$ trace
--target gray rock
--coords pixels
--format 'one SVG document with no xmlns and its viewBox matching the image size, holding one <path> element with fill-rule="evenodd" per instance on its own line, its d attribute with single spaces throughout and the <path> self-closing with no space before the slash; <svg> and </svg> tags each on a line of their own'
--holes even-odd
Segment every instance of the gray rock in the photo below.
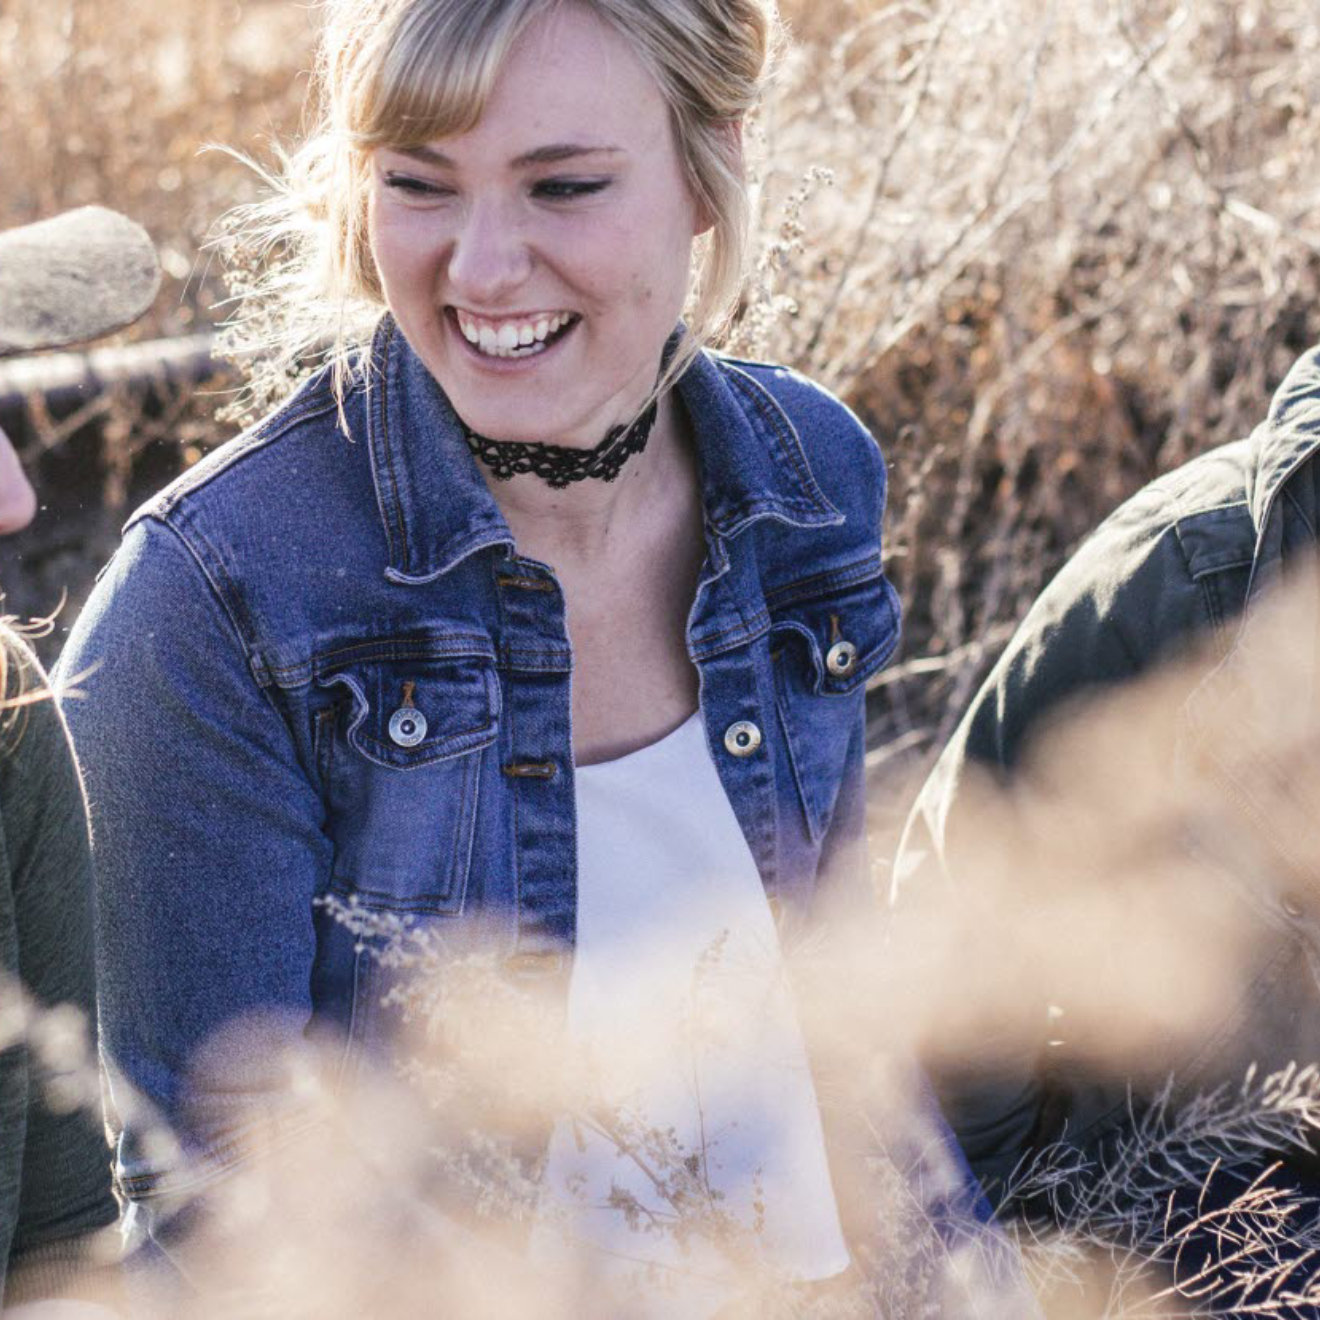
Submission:
<svg viewBox="0 0 1320 1320">
<path fill-rule="evenodd" d="M 84 207 L 53 218 L 0 233 L 0 356 L 68 345 L 101 336 L 132 323 L 148 309 L 160 286 L 160 270 L 153 244 L 144 230 L 125 216 L 102 207 Z"/>
</svg>

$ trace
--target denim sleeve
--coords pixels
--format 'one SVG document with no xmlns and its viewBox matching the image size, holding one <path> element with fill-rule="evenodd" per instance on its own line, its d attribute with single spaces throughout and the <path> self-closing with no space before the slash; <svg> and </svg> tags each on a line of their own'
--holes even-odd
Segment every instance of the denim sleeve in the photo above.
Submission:
<svg viewBox="0 0 1320 1320">
<path fill-rule="evenodd" d="M 78 1013 L 78 1026 L 94 1038 L 96 1009 L 92 954 L 92 902 L 90 864 L 82 795 L 63 725 L 36 660 L 18 638 L 0 632 L 7 663 L 7 698 L 23 695 L 39 698 L 6 714 L 0 749 L 0 811 L 4 855 L 12 905 L 18 973 L 27 993 L 43 1008 L 72 1007 Z M 78 1266 L 83 1236 L 116 1220 L 118 1210 L 111 1191 L 109 1159 L 99 1108 L 58 1108 L 47 1104 L 45 1087 L 57 1078 L 33 1062 L 24 1118 L 0 1133 L 0 1149 L 16 1138 L 22 1141 L 21 1159 L 0 1161 L 5 1169 L 21 1169 L 17 1188 L 4 1188 L 5 1203 L 17 1192 L 17 1217 L 10 1225 L 7 1302 L 56 1294 Z M 79 1065 L 75 1050 L 68 1059 L 71 1068 Z"/>
<path fill-rule="evenodd" d="M 281 715 L 254 679 L 233 613 L 239 607 L 172 526 L 146 517 L 132 526 L 77 623 L 58 667 L 64 683 L 77 690 L 64 702 L 90 799 L 97 892 L 97 950 L 102 1030 L 115 1110 L 126 1131 L 120 1147 L 120 1181 L 130 1198 L 149 1197 L 181 1170 L 162 1168 L 158 1142 L 139 1145 L 134 1131 L 140 1098 L 175 1129 L 197 1180 L 230 1167 L 258 1123 L 293 1123 L 282 1078 L 289 1048 L 300 1045 L 311 1013 L 309 975 L 314 953 L 313 901 L 330 869 L 331 847 L 321 828 L 322 806 Z"/>
</svg>

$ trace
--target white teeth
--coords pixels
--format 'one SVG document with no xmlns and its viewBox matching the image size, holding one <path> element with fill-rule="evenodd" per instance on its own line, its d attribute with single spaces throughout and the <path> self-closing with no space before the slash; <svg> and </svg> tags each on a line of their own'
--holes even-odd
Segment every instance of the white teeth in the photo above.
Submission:
<svg viewBox="0 0 1320 1320">
<path fill-rule="evenodd" d="M 503 358 L 529 357 L 545 350 L 547 338 L 572 322 L 574 318 L 571 313 L 558 313 L 532 321 L 519 322 L 515 321 L 489 322 L 478 320 L 467 313 L 456 312 L 458 325 L 464 338 L 486 355 Z"/>
</svg>

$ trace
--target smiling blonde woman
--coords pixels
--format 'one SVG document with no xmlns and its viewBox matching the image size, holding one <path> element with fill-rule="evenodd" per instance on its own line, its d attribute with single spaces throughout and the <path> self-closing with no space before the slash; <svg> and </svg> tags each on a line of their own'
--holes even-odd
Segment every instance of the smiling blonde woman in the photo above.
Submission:
<svg viewBox="0 0 1320 1320">
<path fill-rule="evenodd" d="M 619 1088 L 638 1119 L 700 1154 L 714 1197 L 756 1231 L 766 1257 L 786 1280 L 835 1278 L 851 1261 L 807 1050 L 783 982 L 775 910 L 812 921 L 839 889 L 867 895 L 862 854 L 864 687 L 896 646 L 899 610 L 880 563 L 885 466 L 873 438 L 837 400 L 787 369 L 723 358 L 704 347 L 737 295 L 746 235 L 741 136 L 777 29 L 769 0 L 338 0 L 317 66 L 322 125 L 292 162 L 283 194 L 257 217 L 284 258 L 261 296 L 280 296 L 285 351 L 332 338 L 332 363 L 250 432 L 217 452 L 139 511 L 71 638 L 64 666 L 93 674 L 72 720 L 96 809 L 106 1048 L 117 1074 L 179 1122 L 199 1162 L 188 1172 L 163 1165 L 129 1127 L 119 1138 L 119 1179 L 141 1223 L 164 1194 L 233 1167 L 255 1118 L 284 1103 L 277 1057 L 326 1026 L 346 1038 L 345 1064 L 387 1051 L 396 1025 L 386 965 L 320 902 L 329 896 L 459 942 L 474 931 L 510 961 L 567 967 L 568 1032 L 616 1059 L 639 1033 L 673 1046 L 671 1075 Z M 544 1155 L 545 1198 L 561 1211 L 528 1249 L 547 1264 L 572 1245 L 685 1277 L 678 1314 L 710 1313 L 728 1294 L 720 1263 L 690 1244 L 660 1245 L 605 1209 L 638 1161 L 558 1127 Z M 714 948 L 738 972 L 733 1035 L 683 1054 L 685 995 Z M 245 1017 L 265 1025 L 240 1036 L 216 1034 Z"/>
</svg>

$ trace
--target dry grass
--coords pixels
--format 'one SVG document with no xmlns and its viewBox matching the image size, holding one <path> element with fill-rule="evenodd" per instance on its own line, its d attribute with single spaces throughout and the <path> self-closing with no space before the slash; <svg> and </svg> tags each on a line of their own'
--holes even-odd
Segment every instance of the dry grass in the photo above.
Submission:
<svg viewBox="0 0 1320 1320">
<path fill-rule="evenodd" d="M 1075 542 L 1130 490 L 1202 449 L 1242 436 L 1262 415 L 1270 392 L 1295 355 L 1320 333 L 1320 193 L 1311 164 L 1320 145 L 1320 18 L 1309 3 L 1170 3 L 1165 0 L 997 0 L 973 4 L 832 6 L 834 22 L 795 52 L 765 123 L 769 154 L 766 282 L 794 310 L 748 337 L 842 391 L 872 424 L 894 463 L 888 554 L 908 612 L 907 648 L 885 681 L 879 742 L 925 748 L 943 741 L 998 640 Z M 793 220 L 799 243 L 774 244 L 775 207 L 812 164 L 835 172 Z"/>
</svg>

